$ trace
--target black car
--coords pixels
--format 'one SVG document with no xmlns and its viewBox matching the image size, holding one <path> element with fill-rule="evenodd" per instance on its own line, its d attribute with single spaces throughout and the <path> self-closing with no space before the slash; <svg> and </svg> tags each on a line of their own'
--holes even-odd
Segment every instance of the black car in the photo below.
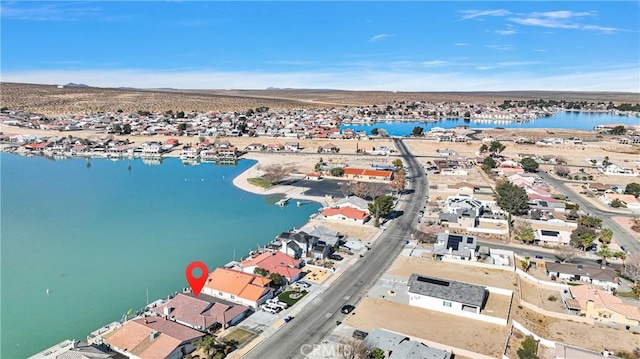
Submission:
<svg viewBox="0 0 640 359">
<path fill-rule="evenodd" d="M 337 254 L 332 254 L 327 257 L 332 260 L 339 261 L 343 260 L 343 257 Z"/>
<path fill-rule="evenodd" d="M 343 306 L 341 310 L 342 313 L 347 314 L 351 313 L 355 308 L 355 306 L 351 305 L 348 304 L 348 305 Z"/>
</svg>

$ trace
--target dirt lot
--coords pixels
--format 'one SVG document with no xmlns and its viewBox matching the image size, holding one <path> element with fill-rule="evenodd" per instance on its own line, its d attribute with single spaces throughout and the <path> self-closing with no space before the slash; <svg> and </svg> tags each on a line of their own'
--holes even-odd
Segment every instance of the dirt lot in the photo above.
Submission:
<svg viewBox="0 0 640 359">
<path fill-rule="evenodd" d="M 601 351 L 606 348 L 610 350 L 617 351 L 621 350 L 630 351 L 639 345 L 640 341 L 640 335 L 621 329 L 607 327 L 600 325 L 591 325 L 547 317 L 534 312 L 523 307 L 522 309 L 514 302 L 512 309 L 512 318 L 522 324 L 530 330 L 543 338 L 559 342 L 596 351 Z"/>
<path fill-rule="evenodd" d="M 629 233 L 633 235 L 637 239 L 640 241 L 640 232 L 633 231 L 631 228 L 633 224 L 634 219 L 633 218 L 625 217 L 612 217 L 613 220 L 620 225 Z"/>
<path fill-rule="evenodd" d="M 510 296 L 501 295 L 490 293 L 484 308 L 481 312 L 481 314 L 500 318 L 507 318 L 509 306 L 511 298 Z"/>
<path fill-rule="evenodd" d="M 452 280 L 513 290 L 517 287 L 516 277 L 513 272 L 498 270 L 487 269 L 439 261 L 428 258 L 421 258 L 400 256 L 394 262 L 387 273 L 398 275 L 409 276 L 413 273 L 417 273 Z"/>
<path fill-rule="evenodd" d="M 521 288 L 523 300 L 536 306 L 546 310 L 561 313 L 566 313 L 561 297 L 561 293 L 559 291 L 550 289 L 540 288 L 527 280 L 521 279 Z M 555 301 L 549 300 L 551 296 L 557 298 Z"/>
<path fill-rule="evenodd" d="M 483 322 L 419 308 L 374 298 L 364 298 L 360 303 L 352 316 L 346 320 L 345 324 L 367 331 L 376 328 L 383 328 L 404 333 L 413 336 L 495 357 L 500 355 L 505 341 L 508 328 Z"/>
<path fill-rule="evenodd" d="M 521 348 L 521 343 L 526 337 L 523 333 L 514 328 L 513 333 L 509 339 L 507 350 L 507 357 L 512 358 L 518 358 L 517 350 Z M 541 359 L 555 359 L 555 349 L 549 348 L 539 345 L 537 355 Z"/>
</svg>

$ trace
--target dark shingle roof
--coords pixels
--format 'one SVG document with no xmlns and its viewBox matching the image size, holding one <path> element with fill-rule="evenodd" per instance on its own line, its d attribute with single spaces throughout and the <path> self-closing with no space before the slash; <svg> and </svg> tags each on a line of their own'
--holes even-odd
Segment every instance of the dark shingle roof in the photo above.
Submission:
<svg viewBox="0 0 640 359">
<path fill-rule="evenodd" d="M 454 281 L 427 276 L 421 275 L 415 273 L 410 276 L 408 283 L 409 287 L 409 292 L 464 304 L 482 308 L 486 295 L 487 291 L 485 287 L 477 285 Z"/>
</svg>

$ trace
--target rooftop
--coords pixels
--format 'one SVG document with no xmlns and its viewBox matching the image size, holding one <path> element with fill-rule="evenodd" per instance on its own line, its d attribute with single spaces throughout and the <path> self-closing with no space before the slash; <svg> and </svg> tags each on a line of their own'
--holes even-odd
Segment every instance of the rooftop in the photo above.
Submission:
<svg viewBox="0 0 640 359">
<path fill-rule="evenodd" d="M 482 308 L 487 295 L 487 291 L 485 287 L 477 285 L 432 277 L 414 273 L 410 277 L 408 283 L 410 293 L 418 294 L 451 301 Z"/>
</svg>

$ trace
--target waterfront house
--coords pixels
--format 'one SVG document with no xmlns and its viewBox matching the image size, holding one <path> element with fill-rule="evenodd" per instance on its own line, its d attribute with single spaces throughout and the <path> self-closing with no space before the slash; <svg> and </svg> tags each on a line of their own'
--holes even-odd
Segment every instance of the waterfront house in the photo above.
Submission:
<svg viewBox="0 0 640 359">
<path fill-rule="evenodd" d="M 272 281 L 268 278 L 227 268 L 216 268 L 209 276 L 202 291 L 204 294 L 241 304 L 256 309 L 268 299 L 273 296 L 273 289 L 269 286 Z"/>
<path fill-rule="evenodd" d="M 370 217 L 369 213 L 364 211 L 359 210 L 352 207 L 339 207 L 337 208 L 328 208 L 324 209 L 321 213 L 326 219 L 331 219 L 346 220 L 364 224 Z"/>
<path fill-rule="evenodd" d="M 457 315 L 463 312 L 468 312 L 480 314 L 488 296 L 488 292 L 485 287 L 478 285 L 460 282 L 413 273 L 410 277 L 408 282 L 409 304 L 426 309 Z"/>
<path fill-rule="evenodd" d="M 121 354 L 128 358 L 154 359 L 159 358 L 183 358 L 194 351 L 196 347 L 195 343 L 201 339 L 206 334 L 169 320 L 165 320 L 159 317 L 147 317 L 128 321 L 121 327 L 109 333 L 104 335 L 104 341 L 112 350 Z"/>
<path fill-rule="evenodd" d="M 589 283 L 593 285 L 601 287 L 607 290 L 613 289 L 617 289 L 619 285 L 619 280 L 616 274 L 613 270 L 607 268 L 592 266 L 586 266 L 573 264 L 563 263 L 545 262 L 546 271 L 549 277 L 562 279 L 567 281 L 580 282 L 580 281 Z"/>
<path fill-rule="evenodd" d="M 588 318 L 591 318 L 601 322 L 639 327 L 640 323 L 640 306 L 629 304 L 619 298 L 608 292 L 590 285 L 570 286 L 570 293 L 574 300 L 578 302 L 580 314 Z"/>
<path fill-rule="evenodd" d="M 239 322 L 248 314 L 249 307 L 241 305 L 203 294 L 200 294 L 198 298 L 180 293 L 173 298 L 151 309 L 156 315 L 200 331 L 206 331 L 212 328 L 226 328 Z"/>
<path fill-rule="evenodd" d="M 293 258 L 285 253 L 277 251 L 273 252 L 268 251 L 253 258 L 249 258 L 241 262 L 240 266 L 243 272 L 253 274 L 256 268 L 260 268 L 264 269 L 270 273 L 276 273 L 280 275 L 290 283 L 294 282 L 300 278 L 302 272 L 300 268 L 302 263 L 301 261 Z"/>
<path fill-rule="evenodd" d="M 288 255 L 292 254 L 289 252 L 294 252 L 293 258 L 298 259 L 302 256 L 306 256 L 309 251 L 318 243 L 319 239 L 318 237 L 310 235 L 304 231 L 290 232 L 283 232 L 275 238 L 282 244 L 280 251 Z"/>
<path fill-rule="evenodd" d="M 354 208 L 363 211 L 368 211 L 368 206 L 369 202 L 362 198 L 355 196 L 346 196 L 348 197 L 341 198 L 332 204 L 331 207 L 337 208 L 348 207 Z"/>
<path fill-rule="evenodd" d="M 330 246 L 340 245 L 344 240 L 345 236 L 341 235 L 339 232 L 331 230 L 324 226 L 314 226 L 307 231 L 310 235 L 315 236 L 319 238 L 319 242 L 323 242 Z"/>
<path fill-rule="evenodd" d="M 119 357 L 117 353 L 111 351 L 107 352 L 103 351 L 102 348 L 95 345 L 75 340 L 66 340 L 27 358 L 29 359 L 107 359 Z"/>
</svg>

